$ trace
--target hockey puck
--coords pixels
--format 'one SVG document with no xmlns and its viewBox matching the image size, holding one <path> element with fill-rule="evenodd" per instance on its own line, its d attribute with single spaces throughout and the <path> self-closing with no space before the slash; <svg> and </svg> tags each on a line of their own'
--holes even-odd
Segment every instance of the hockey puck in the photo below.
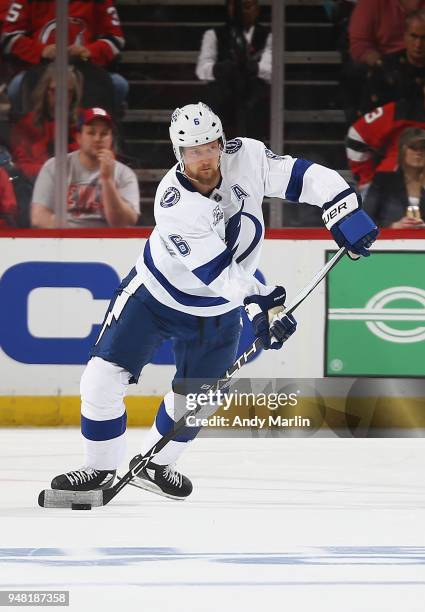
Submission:
<svg viewBox="0 0 425 612">
<path fill-rule="evenodd" d="M 71 508 L 73 510 L 90 510 L 92 509 L 92 505 L 91 504 L 77 503 L 72 503 Z"/>
</svg>

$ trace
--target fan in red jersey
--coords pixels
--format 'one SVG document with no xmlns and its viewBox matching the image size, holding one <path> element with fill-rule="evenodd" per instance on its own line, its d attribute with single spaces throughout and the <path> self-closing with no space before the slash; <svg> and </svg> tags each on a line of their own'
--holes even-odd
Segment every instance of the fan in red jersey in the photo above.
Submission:
<svg viewBox="0 0 425 612">
<path fill-rule="evenodd" d="M 425 102 L 423 98 L 389 103 L 377 108 L 358 119 L 349 129 L 346 141 L 346 150 L 349 164 L 361 192 L 365 192 L 377 172 L 394 172 L 398 165 L 398 140 L 402 131 L 409 127 L 417 127 L 425 129 Z"/>
<path fill-rule="evenodd" d="M 118 55 L 124 46 L 124 39 L 117 11 L 112 0 L 99 0 L 93 1 L 70 0 L 68 4 L 69 16 L 68 41 L 69 59 L 87 61 L 97 66 L 107 68 Z M 56 51 L 56 26 L 55 3 L 48 0 L 22 0 L 18 2 L 10 2 L 8 11 L 5 18 L 2 34 L 2 44 L 4 54 L 26 66 L 37 65 L 44 60 L 51 61 L 55 59 Z M 8 93 L 13 105 L 19 107 L 20 88 L 23 77 L 22 71 L 9 84 Z M 120 75 L 113 73 L 112 78 L 117 97 L 123 103 L 128 90 L 128 82 Z"/>
</svg>

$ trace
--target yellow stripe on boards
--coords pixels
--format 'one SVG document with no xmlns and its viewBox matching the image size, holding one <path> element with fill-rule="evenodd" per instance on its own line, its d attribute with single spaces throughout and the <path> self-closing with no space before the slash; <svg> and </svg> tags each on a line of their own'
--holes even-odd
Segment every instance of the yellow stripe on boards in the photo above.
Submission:
<svg viewBox="0 0 425 612">
<path fill-rule="evenodd" d="M 416 397 L 364 397 L 347 399 L 343 397 L 325 397 L 321 406 L 317 403 L 317 398 L 300 397 L 296 406 L 271 411 L 264 407 L 256 407 L 254 412 L 248 407 L 243 408 L 233 406 L 227 411 L 220 409 L 216 414 L 232 419 L 236 414 L 245 417 L 256 414 L 262 417 L 279 414 L 286 419 L 297 415 L 311 419 L 313 429 L 321 428 L 340 429 L 348 428 L 362 437 L 366 436 L 369 429 L 414 429 L 425 428 L 425 399 Z M 34 426 L 47 427 L 80 426 L 80 398 L 76 396 L 0 396 L 0 427 Z M 125 399 L 129 427 L 146 427 L 151 425 L 154 419 L 162 398 L 158 396 L 130 396 Z"/>
<path fill-rule="evenodd" d="M 76 426 L 80 426 L 80 398 L 76 396 L 0 396 L 0 427 L 33 426 L 47 427 Z M 134 396 L 125 399 L 129 426 L 151 426 L 162 398 L 157 396 Z"/>
</svg>

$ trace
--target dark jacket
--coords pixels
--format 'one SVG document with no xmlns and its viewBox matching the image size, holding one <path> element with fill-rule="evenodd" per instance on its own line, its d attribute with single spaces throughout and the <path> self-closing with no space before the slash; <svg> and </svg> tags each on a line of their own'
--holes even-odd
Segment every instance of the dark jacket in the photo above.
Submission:
<svg viewBox="0 0 425 612">
<path fill-rule="evenodd" d="M 363 205 L 365 210 L 374 220 L 379 227 L 387 227 L 399 220 L 406 215 L 406 210 L 409 205 L 408 197 L 403 174 L 400 169 L 395 172 L 389 172 L 377 173 L 368 191 Z M 419 206 L 420 204 L 421 217 L 425 219 L 425 190 L 422 188 Z"/>
<path fill-rule="evenodd" d="M 397 101 L 401 99 L 423 98 L 423 88 L 425 84 L 425 67 L 418 67 L 410 63 L 407 58 L 406 50 L 402 50 L 397 52 L 386 55 L 382 58 L 382 65 L 369 69 L 365 83 L 363 99 L 361 103 L 361 110 L 363 114 L 377 107 L 393 101 Z"/>
<path fill-rule="evenodd" d="M 247 45 L 242 31 L 227 25 L 215 29 L 217 40 L 217 62 L 221 62 L 227 60 L 234 60 L 246 54 L 246 57 L 251 58 L 258 61 L 265 47 L 268 36 L 270 33 L 270 28 L 266 27 L 261 24 L 254 25 L 254 31 L 251 44 Z"/>
</svg>

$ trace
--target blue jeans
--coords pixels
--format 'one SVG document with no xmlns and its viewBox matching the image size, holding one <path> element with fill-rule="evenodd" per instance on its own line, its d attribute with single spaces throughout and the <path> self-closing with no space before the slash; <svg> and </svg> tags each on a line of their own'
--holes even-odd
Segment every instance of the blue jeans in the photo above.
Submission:
<svg viewBox="0 0 425 612">
<path fill-rule="evenodd" d="M 121 109 L 125 102 L 128 95 L 129 89 L 129 84 L 127 80 L 121 75 L 117 73 L 110 73 L 113 82 L 114 90 L 114 100 L 116 108 Z"/>
</svg>

